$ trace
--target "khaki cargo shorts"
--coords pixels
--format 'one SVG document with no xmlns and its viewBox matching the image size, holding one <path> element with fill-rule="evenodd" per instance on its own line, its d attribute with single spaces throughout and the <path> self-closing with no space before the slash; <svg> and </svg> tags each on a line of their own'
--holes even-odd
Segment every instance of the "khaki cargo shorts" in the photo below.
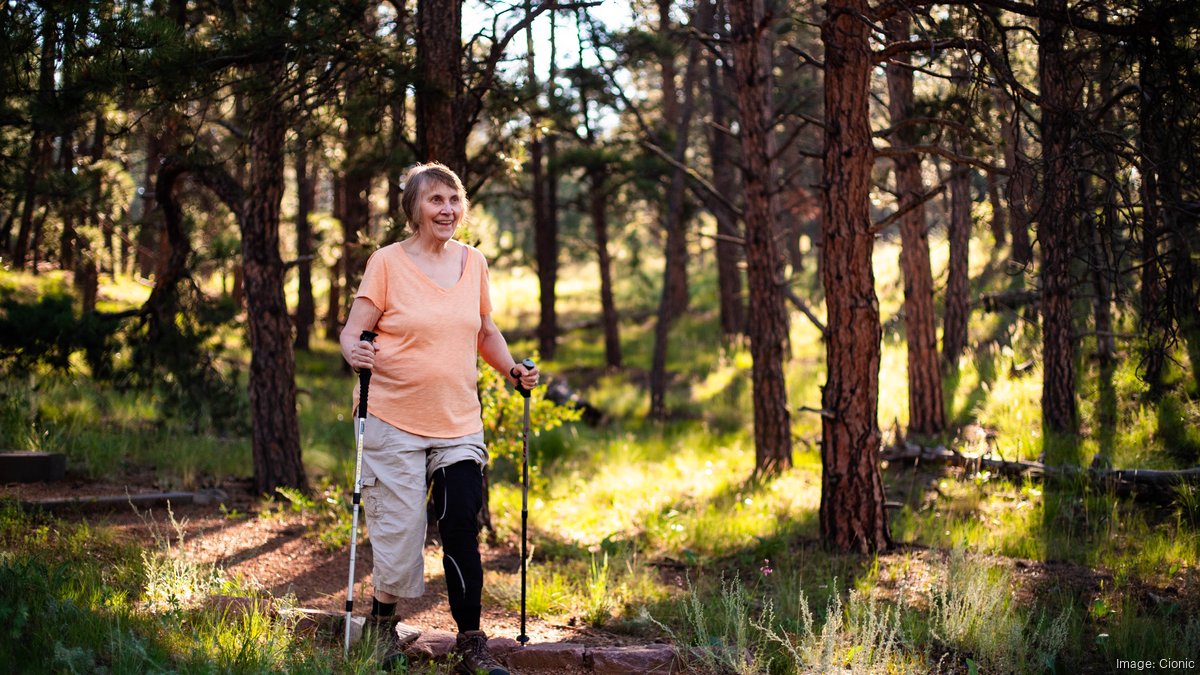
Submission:
<svg viewBox="0 0 1200 675">
<path fill-rule="evenodd" d="M 463 461 L 473 461 L 483 467 L 488 460 L 483 431 L 456 438 L 429 438 L 406 432 L 368 414 L 364 432 L 362 478 L 362 496 L 374 558 L 373 581 L 375 589 L 401 597 L 420 597 L 424 592 L 424 547 L 427 521 L 426 506 L 428 478 L 438 469 Z"/>
</svg>

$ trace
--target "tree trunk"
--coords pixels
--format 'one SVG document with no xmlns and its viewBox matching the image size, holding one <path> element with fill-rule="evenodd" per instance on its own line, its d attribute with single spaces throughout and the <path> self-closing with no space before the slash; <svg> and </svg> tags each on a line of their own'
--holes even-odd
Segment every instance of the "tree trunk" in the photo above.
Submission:
<svg viewBox="0 0 1200 675">
<path fill-rule="evenodd" d="M 895 185 L 898 196 L 897 208 L 905 212 L 899 223 L 902 245 L 900 261 L 904 282 L 904 316 L 906 333 L 909 412 L 908 431 L 928 435 L 941 433 L 946 427 L 944 397 L 938 351 L 932 275 L 924 205 L 908 206 L 923 199 L 925 191 L 921 175 L 920 158 L 914 155 L 895 157 Z M 910 125 L 898 127 L 911 117 L 914 102 L 911 57 L 906 52 L 887 65 L 890 123 L 897 131 L 899 144 L 910 147 L 918 143 L 918 135 Z M 909 40 L 911 19 L 902 11 L 888 20 L 889 38 L 896 41 Z"/>
<path fill-rule="evenodd" d="M 756 475 L 776 474 L 792 467 L 790 414 L 783 364 L 788 336 L 788 319 L 783 288 L 785 262 L 776 227 L 776 200 L 773 194 L 774 116 L 771 87 L 772 57 L 769 32 L 763 0 L 739 0 L 730 3 L 729 9 L 734 58 L 735 89 L 737 93 L 743 166 L 744 211 L 750 314 L 748 324 L 752 363 Z"/>
<path fill-rule="evenodd" d="M 33 128 L 29 148 L 29 155 L 23 182 L 24 195 L 18 231 L 12 247 L 12 265 L 19 270 L 25 263 L 34 226 L 34 214 L 38 201 L 37 197 L 42 174 L 50 167 L 52 148 L 52 130 L 46 127 L 46 122 L 35 118 L 32 123 Z M 43 109 L 50 109 L 54 96 L 54 79 L 58 37 L 58 18 L 51 4 L 41 18 L 41 42 L 37 98 Z"/>
<path fill-rule="evenodd" d="M 1041 271 L 1044 375 L 1042 401 L 1043 424 L 1048 432 L 1073 437 L 1077 432 L 1077 412 L 1075 398 L 1075 351 L 1073 333 L 1071 263 L 1074 247 L 1078 245 L 1074 180 L 1070 156 L 1078 85 L 1072 81 L 1071 67 L 1065 47 L 1064 26 L 1054 19 L 1042 18 L 1039 22 L 1039 77 L 1042 99 L 1043 190 L 1038 220 L 1042 259 Z M 1038 0 L 1038 7 L 1047 12 L 1066 13 L 1066 0 Z"/>
<path fill-rule="evenodd" d="M 411 154 L 406 144 L 408 130 L 408 88 L 411 83 L 411 73 L 400 71 L 394 81 L 394 92 L 388 104 L 390 121 L 389 132 L 387 174 L 387 215 L 393 229 L 398 233 L 405 220 L 401 204 L 402 198 L 402 179 L 406 164 L 411 161 Z M 392 3 L 396 11 L 395 29 L 392 36 L 396 44 L 407 44 L 413 37 L 411 30 L 411 18 L 408 12 L 407 0 L 397 0 Z"/>
<path fill-rule="evenodd" d="M 985 175 L 987 187 L 988 198 L 991 209 L 991 215 L 989 222 L 995 246 L 1002 247 L 1007 241 L 1007 225 L 999 187 L 999 181 L 994 171 L 987 171 Z M 995 153 L 992 154 L 993 161 L 996 157 Z"/>
<path fill-rule="evenodd" d="M 401 204 L 403 192 L 401 186 L 404 166 L 396 159 L 402 152 L 406 121 L 406 109 L 407 83 L 402 83 L 397 87 L 396 98 L 390 102 L 389 153 L 390 159 L 387 170 L 387 215 L 393 229 L 405 221 Z"/>
<path fill-rule="evenodd" d="M 81 299 L 81 308 L 84 313 L 94 311 L 98 292 L 99 271 L 92 245 L 86 236 L 80 235 L 77 239 L 77 250 L 75 276 L 75 285 Z M 92 230 L 97 231 L 102 230 L 101 202 L 103 190 L 102 176 L 92 174 L 88 192 L 86 211 L 87 215 L 86 219 Z M 106 151 L 106 139 L 105 114 L 101 112 L 96 115 L 90 148 L 90 158 L 93 166 L 105 158 Z"/>
<path fill-rule="evenodd" d="M 339 338 L 341 328 L 340 313 L 340 302 L 341 292 L 340 277 L 341 263 L 340 259 L 335 259 L 329 267 L 329 286 L 325 319 L 324 324 L 324 339 L 336 342 Z"/>
<path fill-rule="evenodd" d="M 664 276 L 655 334 L 650 380 L 651 396 L 650 414 L 653 418 L 664 419 L 667 413 L 665 399 L 667 384 L 666 364 L 668 355 L 670 329 L 676 319 L 686 310 L 688 303 L 687 260 L 687 218 L 685 208 L 686 175 L 681 168 L 687 151 L 690 125 L 695 105 L 695 84 L 699 55 L 699 45 L 693 38 L 689 43 L 688 56 L 683 85 L 684 100 L 681 107 L 677 106 L 674 83 L 674 66 L 667 67 L 668 59 L 664 59 L 663 71 L 664 103 L 664 117 L 674 133 L 675 143 L 672 154 L 676 166 L 672 171 L 668 189 L 664 227 L 666 232 Z M 662 31 L 665 35 L 669 30 L 669 0 L 659 0 L 659 9 L 662 16 Z"/>
<path fill-rule="evenodd" d="M 342 164 L 342 194 L 340 220 L 342 227 L 342 304 L 348 313 L 353 301 L 351 294 L 357 288 L 368 256 L 362 245 L 363 238 L 369 236 L 371 215 L 370 194 L 374 179 L 375 164 L 368 157 L 367 139 L 377 133 L 378 127 L 370 117 L 367 107 L 362 104 L 362 75 L 357 68 L 351 68 L 346 74 L 344 86 L 347 103 L 346 109 L 344 142 L 346 156 Z M 363 31 L 369 34 L 373 30 L 369 21 L 360 16 L 358 22 L 365 25 Z"/>
<path fill-rule="evenodd" d="M 942 361 L 947 373 L 957 372 L 959 358 L 965 351 L 968 340 L 968 324 L 970 308 L 969 287 L 969 254 L 971 231 L 970 169 L 964 166 L 953 167 L 950 178 L 951 206 L 951 215 L 949 227 L 949 260 L 943 333 Z M 956 142 L 954 146 L 956 154 L 963 151 Z"/>
<path fill-rule="evenodd" d="M 659 61 L 662 105 L 662 138 L 674 140 L 671 156 L 677 163 L 669 172 L 665 201 L 660 202 L 660 220 L 666 237 L 663 297 L 661 305 L 669 318 L 668 325 L 685 312 L 689 301 L 688 295 L 686 234 L 687 220 L 684 211 L 684 197 L 686 186 L 686 176 L 680 165 L 686 152 L 693 104 L 693 79 L 697 49 L 694 41 L 689 39 L 688 63 L 685 70 L 684 94 L 685 100 L 681 108 L 677 83 L 677 70 L 674 44 L 677 39 L 670 16 L 672 0 L 657 0 L 659 19 L 659 34 L 666 47 Z"/>
<path fill-rule="evenodd" d="M 619 318 L 614 300 L 611 257 L 609 252 L 607 215 L 608 201 L 607 172 L 604 166 L 597 162 L 588 168 L 589 190 L 589 212 L 593 225 L 598 258 L 603 329 L 604 329 L 605 359 L 606 366 L 611 369 L 621 368 L 622 356 L 619 334 Z"/>
<path fill-rule="evenodd" d="M 372 178 L 369 169 L 357 163 L 346 171 L 343 182 L 344 196 L 343 213 L 341 218 L 343 243 L 341 259 L 342 267 L 341 273 L 343 294 L 342 303 L 348 313 L 353 301 L 351 294 L 358 286 L 368 256 L 362 244 L 362 235 L 367 232 L 370 216 L 369 194 Z"/>
<path fill-rule="evenodd" d="M 417 146 L 421 161 L 439 161 L 455 171 L 466 184 L 466 129 L 462 111 L 458 105 L 462 92 L 462 13 L 461 0 L 419 0 L 417 11 L 416 47 L 417 73 L 415 100 Z"/>
<path fill-rule="evenodd" d="M 1012 243 L 1011 257 L 1014 264 L 1023 267 L 1032 262 L 1032 247 L 1029 237 L 1029 227 L 1030 213 L 1028 203 L 1031 179 L 1031 168 L 1025 158 L 1020 130 L 1020 109 L 1013 97 L 997 87 L 993 91 L 1000 114 L 1000 126 L 1005 166 L 1009 174 L 1005 190 L 1008 202 L 1008 220 Z"/>
<path fill-rule="evenodd" d="M 551 205 L 550 189 L 553 179 L 545 170 L 544 152 L 550 143 L 542 138 L 539 131 L 535 130 L 533 139 L 530 143 L 530 176 L 532 191 L 532 205 L 535 236 L 535 255 L 539 292 L 539 321 L 536 332 L 541 356 L 545 359 L 553 359 L 559 330 L 556 311 L 556 287 L 558 267 L 558 239 L 556 215 Z M 540 119 L 534 119 L 534 125 L 541 125 Z"/>
<path fill-rule="evenodd" d="M 307 490 L 307 481 L 301 455 L 298 426 L 291 331 L 283 289 L 285 269 L 279 251 L 280 208 L 284 182 L 284 141 L 286 121 L 278 100 L 269 95 L 258 101 L 249 135 L 249 185 L 242 210 L 242 254 L 245 277 L 248 324 L 252 356 L 249 379 L 255 491 L 268 494 L 281 486 Z M 283 75 L 281 66 L 263 67 L 258 75 L 268 82 L 278 82 Z"/>
<path fill-rule="evenodd" d="M 1113 290 L 1111 281 L 1117 277 L 1114 261 L 1113 239 L 1122 227 L 1118 213 L 1116 182 L 1119 170 L 1117 157 L 1113 149 L 1105 148 L 1100 159 L 1099 169 L 1105 177 L 1093 190 L 1091 177 L 1086 173 L 1081 174 L 1081 199 L 1085 200 L 1083 211 L 1089 214 L 1096 210 L 1102 215 L 1099 219 L 1091 218 L 1092 250 L 1090 267 L 1094 294 L 1093 312 L 1097 336 L 1097 354 L 1103 378 L 1107 374 L 1111 379 L 1113 360 L 1116 349 L 1112 316 Z M 1097 103 L 1102 104 L 1113 96 L 1113 84 L 1119 76 L 1110 50 L 1102 50 L 1099 59 L 1099 80 L 1091 91 L 1095 93 L 1093 106 Z M 1112 129 L 1118 126 L 1111 109 L 1102 116 L 1100 121 L 1103 128 Z M 1102 423 L 1110 428 L 1116 420 L 1107 417 L 1107 411 L 1102 406 L 1099 411 Z M 1106 12 L 1100 10 L 1100 18 L 1106 18 Z M 1093 197 L 1097 204 L 1089 204 Z M 1111 389 L 1111 381 L 1106 385 Z"/>
<path fill-rule="evenodd" d="M 872 266 L 873 239 L 869 206 L 873 152 L 869 114 L 869 79 L 873 64 L 869 43 L 871 27 L 861 18 L 869 14 L 866 0 L 829 0 L 821 34 L 825 47 L 825 139 L 822 190 L 823 209 L 821 267 L 828 318 L 828 336 L 826 344 L 828 378 L 823 391 L 822 440 L 822 490 L 819 516 L 822 541 L 832 549 L 865 553 L 887 549 L 891 544 L 879 467 L 880 435 L 877 419 L 881 330 Z"/>
<path fill-rule="evenodd" d="M 589 101 L 590 92 L 585 78 L 579 82 L 579 105 L 585 129 L 585 142 L 588 149 L 594 154 L 586 168 L 588 191 L 589 215 L 593 226 L 600 282 L 601 318 L 604 334 L 605 362 L 607 369 L 619 369 L 623 363 L 619 331 L 619 320 L 614 297 L 608 227 L 609 167 L 608 160 L 597 139 L 595 127 L 591 119 Z M 585 41 L 583 31 L 584 21 L 578 16 L 577 32 L 581 63 Z"/>
<path fill-rule="evenodd" d="M 133 256 L 133 263 L 137 274 L 144 278 L 149 278 L 159 265 L 160 240 L 164 238 L 162 233 L 163 225 L 157 218 L 157 207 L 154 190 L 149 189 L 150 185 L 163 154 L 162 132 L 153 128 L 157 122 L 161 122 L 161 114 L 149 113 L 146 137 L 146 153 L 147 163 L 145 177 L 146 190 L 141 194 L 142 210 L 138 221 Z"/>
<path fill-rule="evenodd" d="M 309 168 L 309 158 L 308 139 L 301 130 L 295 156 L 295 171 L 297 191 L 296 234 L 298 295 L 295 313 L 295 336 L 294 345 L 296 349 L 306 351 L 310 349 L 310 335 L 315 319 L 315 308 L 312 284 L 313 235 L 310 221 L 315 195 L 315 182 Z"/>
<path fill-rule="evenodd" d="M 545 137 L 542 132 L 543 115 L 538 97 L 541 89 L 535 67 L 535 46 L 532 23 L 526 27 L 527 91 L 530 101 L 531 136 L 529 144 L 531 192 L 536 266 L 539 289 L 539 321 L 536 332 L 540 354 L 545 360 L 554 358 L 559 330 L 556 309 L 556 290 L 558 267 L 557 182 L 553 171 L 547 171 L 547 163 L 555 159 L 556 149 L 553 137 Z M 551 71 L 547 79 L 548 97 L 553 97 L 554 68 L 556 44 L 552 27 L 549 59 Z M 526 0 L 526 12 L 530 11 L 531 3 Z"/>
<path fill-rule="evenodd" d="M 723 332 L 728 338 L 746 331 L 745 304 L 742 294 L 742 273 L 738 266 L 743 249 L 733 240 L 743 238 L 736 215 L 722 200 L 711 200 L 708 205 L 717 223 L 718 239 L 715 246 L 716 252 L 720 307 L 720 319 Z M 715 55 L 710 55 L 706 62 L 710 105 L 711 123 L 709 127 L 708 142 L 713 186 L 719 194 L 732 197 L 736 191 L 735 159 L 727 131 L 730 123 L 726 105 L 727 83 Z"/>
<path fill-rule="evenodd" d="M 76 248 L 78 243 L 75 225 L 75 216 L 79 209 L 79 203 L 74 196 L 77 192 L 72 188 L 72 197 L 60 206 L 61 227 L 59 246 L 59 269 L 69 272 L 75 268 Z M 64 133 L 60 151 L 61 167 L 67 184 L 73 184 L 75 163 L 73 131 Z"/>
</svg>

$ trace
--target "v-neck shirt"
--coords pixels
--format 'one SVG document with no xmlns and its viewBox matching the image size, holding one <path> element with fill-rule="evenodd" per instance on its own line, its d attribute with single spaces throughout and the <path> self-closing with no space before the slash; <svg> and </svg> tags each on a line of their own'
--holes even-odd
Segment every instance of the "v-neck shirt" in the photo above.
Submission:
<svg viewBox="0 0 1200 675">
<path fill-rule="evenodd" d="M 436 438 L 453 438 L 482 431 L 481 410 L 477 392 L 477 349 L 482 317 L 492 312 L 486 259 L 478 250 L 463 243 L 466 260 L 456 284 L 445 288 L 424 273 L 398 242 L 377 250 L 368 260 L 356 298 L 366 298 L 382 312 L 375 328 L 377 350 L 368 399 L 368 412 L 396 427 L 417 435 Z"/>
</svg>

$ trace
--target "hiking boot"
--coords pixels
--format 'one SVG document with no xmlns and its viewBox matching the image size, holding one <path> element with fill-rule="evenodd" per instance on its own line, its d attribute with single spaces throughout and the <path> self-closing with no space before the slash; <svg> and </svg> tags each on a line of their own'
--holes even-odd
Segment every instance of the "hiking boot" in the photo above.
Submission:
<svg viewBox="0 0 1200 675">
<path fill-rule="evenodd" d="M 420 629 L 401 622 L 391 617 L 381 619 L 373 618 L 367 618 L 366 629 L 377 631 L 379 643 L 384 650 L 381 666 L 385 671 L 389 671 L 401 664 L 406 664 L 405 649 L 417 639 L 421 633 Z"/>
<path fill-rule="evenodd" d="M 458 634 L 455 648 L 455 652 L 461 657 L 461 662 L 458 667 L 460 673 L 468 675 L 509 675 L 509 671 L 502 666 L 487 649 L 487 636 L 483 631 L 477 630 Z"/>
</svg>

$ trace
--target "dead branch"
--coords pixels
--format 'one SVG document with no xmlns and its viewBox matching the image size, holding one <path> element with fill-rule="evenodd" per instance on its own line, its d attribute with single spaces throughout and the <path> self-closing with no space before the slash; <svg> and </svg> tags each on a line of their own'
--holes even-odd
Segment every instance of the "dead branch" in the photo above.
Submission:
<svg viewBox="0 0 1200 675">
<path fill-rule="evenodd" d="M 824 323 L 819 319 L 808 305 L 793 290 L 786 282 L 780 284 L 786 296 L 798 310 L 806 316 L 821 333 L 823 337 L 827 334 L 827 329 Z"/>
<path fill-rule="evenodd" d="M 1072 466 L 1054 466 L 1035 461 L 1012 461 L 984 456 L 968 456 L 943 446 L 927 447 L 905 442 L 903 446 L 884 448 L 880 459 L 890 462 L 927 462 L 948 464 L 976 471 L 987 471 L 1013 478 L 1031 478 L 1053 483 L 1078 483 L 1082 481 L 1101 488 L 1111 487 L 1120 495 L 1160 501 L 1172 496 L 1171 489 L 1181 485 L 1200 485 L 1200 467 L 1178 470 L 1121 469 L 1087 468 Z"/>
<path fill-rule="evenodd" d="M 986 312 L 994 312 L 1008 310 L 1017 310 L 1040 301 L 1040 292 L 1036 290 L 1012 290 L 982 295 L 973 305 L 981 308 Z"/>
<path fill-rule="evenodd" d="M 937 145 L 927 144 L 920 144 L 906 147 L 888 146 L 874 149 L 875 157 L 896 157 L 911 154 L 927 154 L 940 156 L 955 163 L 973 166 L 981 170 L 1004 176 L 1010 175 L 1009 169 L 968 156 L 959 154 Z"/>
<path fill-rule="evenodd" d="M 919 198 L 909 203 L 904 205 L 888 216 L 879 221 L 871 227 L 870 231 L 872 235 L 876 235 L 901 219 L 905 215 L 914 209 L 919 207 L 936 196 L 944 191 L 947 183 L 943 183 L 919 196 Z"/>
</svg>

